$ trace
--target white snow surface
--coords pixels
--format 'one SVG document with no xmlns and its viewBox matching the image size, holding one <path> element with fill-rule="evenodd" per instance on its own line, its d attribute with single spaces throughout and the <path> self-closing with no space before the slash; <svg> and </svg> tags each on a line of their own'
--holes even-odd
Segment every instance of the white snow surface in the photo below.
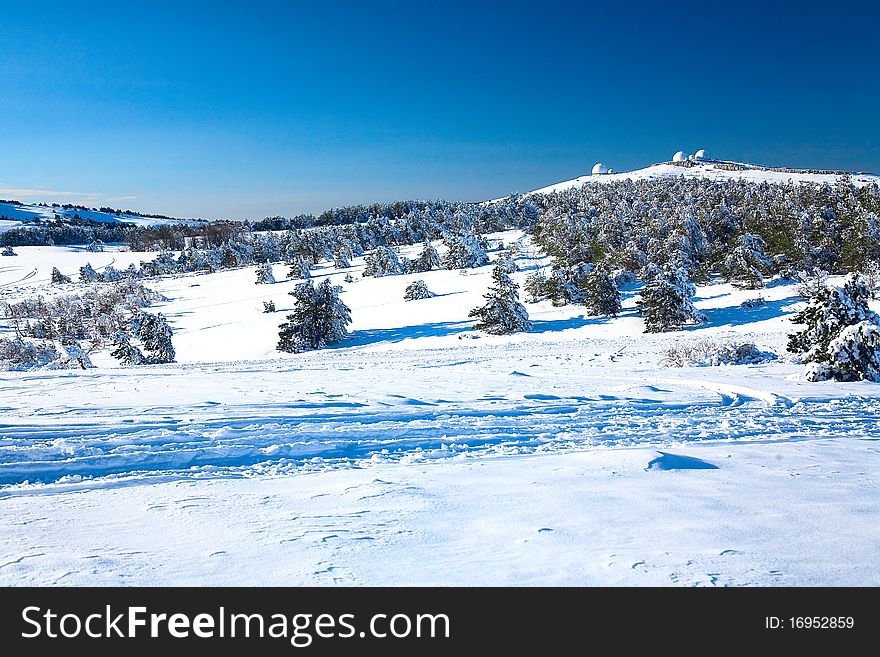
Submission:
<svg viewBox="0 0 880 657">
<path fill-rule="evenodd" d="M 582 307 L 526 304 L 534 327 L 529 333 L 491 337 L 473 333 L 467 311 L 482 302 L 492 267 L 362 279 L 363 257 L 339 271 L 324 263 L 313 272 L 343 286 L 342 299 L 352 308 L 351 338 L 332 348 L 300 354 L 276 353 L 277 327 L 291 306 L 293 285 L 276 266 L 276 285 L 255 285 L 255 268 L 147 280 L 166 300 L 150 309 L 170 318 L 179 364 L 122 369 L 105 352 L 92 355 L 97 369 L 0 373 L 0 585 L 879 585 L 880 384 L 809 383 L 784 353 L 790 315 L 803 304 L 791 284 L 775 280 L 761 293 L 768 303 L 746 311 L 738 304 L 758 294 L 721 283 L 697 287 L 696 305 L 709 319 L 702 327 L 648 336 L 634 308 L 638 285 L 623 289 L 623 312 L 615 319 L 586 317 Z M 78 284 L 49 286 L 52 265 L 71 276 L 84 263 L 121 268 L 155 254 L 56 247 L 19 247 L 19 256 L 0 260 L 0 294 L 4 299 L 77 290 Z M 659 366 L 667 347 L 702 338 L 752 342 L 781 358 L 770 364 L 672 369 Z M 438 297 L 404 303 L 404 288 L 421 278 Z M 520 256 L 516 282 L 548 261 Z M 264 315 L 261 301 L 272 299 L 280 312 Z M 518 233 L 493 235 L 511 243 Z"/>
</svg>

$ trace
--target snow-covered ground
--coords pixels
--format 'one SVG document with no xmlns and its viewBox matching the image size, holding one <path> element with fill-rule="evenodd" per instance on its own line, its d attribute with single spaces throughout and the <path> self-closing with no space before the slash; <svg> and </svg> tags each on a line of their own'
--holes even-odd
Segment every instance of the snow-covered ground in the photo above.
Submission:
<svg viewBox="0 0 880 657">
<path fill-rule="evenodd" d="M 57 218 L 68 221 L 73 220 L 77 217 L 84 220 L 102 223 L 119 223 L 131 225 L 150 226 L 161 224 L 192 224 L 195 220 L 149 217 L 124 213 L 116 214 L 92 209 L 66 208 L 42 204 L 0 201 L 0 221 L 0 232 L 21 226 L 20 222 L 25 222 L 37 220 L 44 221 L 51 221 Z"/>
<path fill-rule="evenodd" d="M 807 383 L 800 379 L 801 366 L 787 362 L 784 350 L 790 315 L 800 303 L 793 286 L 775 281 L 761 293 L 768 303 L 747 311 L 738 304 L 757 295 L 722 283 L 699 287 L 697 305 L 709 318 L 701 328 L 648 336 L 634 310 L 638 287 L 625 288 L 622 315 L 615 319 L 585 317 L 581 307 L 528 304 L 533 331 L 508 337 L 478 337 L 466 315 L 488 287 L 490 268 L 362 279 L 362 258 L 345 271 L 321 265 L 313 274 L 341 284 L 353 318 L 351 339 L 333 348 L 296 355 L 276 353 L 277 327 L 291 306 L 293 281 L 256 286 L 253 268 L 150 280 L 168 300 L 154 306 L 171 320 L 179 364 L 121 369 L 105 353 L 91 370 L 0 372 L 0 584 L 390 584 L 877 585 L 880 556 L 880 386 L 868 383 Z M 0 292 L 6 299 L 53 291 L 48 282 L 52 265 L 71 276 L 83 263 L 121 268 L 150 254 L 53 247 L 20 247 L 18 256 L 0 259 Z M 659 366 L 666 347 L 703 338 L 750 341 L 781 358 L 770 364 L 674 369 Z M 422 277 L 437 298 L 403 302 L 405 285 Z M 517 281 L 543 261 L 522 257 Z M 272 299 L 280 312 L 264 315 L 261 301 Z"/>
</svg>

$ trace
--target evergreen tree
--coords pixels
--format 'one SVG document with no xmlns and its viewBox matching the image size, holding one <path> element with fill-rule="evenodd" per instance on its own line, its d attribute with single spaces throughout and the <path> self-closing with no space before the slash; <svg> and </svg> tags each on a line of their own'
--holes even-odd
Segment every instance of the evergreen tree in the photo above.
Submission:
<svg viewBox="0 0 880 657">
<path fill-rule="evenodd" d="M 430 298 L 436 296 L 434 293 L 429 290 L 426 284 L 423 280 L 415 280 L 406 287 L 404 295 L 404 301 L 410 301 Z"/>
<path fill-rule="evenodd" d="M 63 274 L 59 271 L 57 267 L 53 267 L 51 274 L 51 284 L 58 284 L 71 283 L 71 278 Z"/>
<path fill-rule="evenodd" d="M 170 363 L 175 361 L 176 354 L 171 340 L 173 332 L 162 313 L 155 315 L 141 311 L 134 316 L 130 323 L 142 345 L 147 352 L 145 362 L 151 364 Z"/>
<path fill-rule="evenodd" d="M 263 301 L 263 313 L 273 313 L 276 311 L 276 307 L 274 301 Z"/>
<path fill-rule="evenodd" d="M 315 349 L 336 343 L 348 336 L 347 328 L 351 321 L 350 310 L 339 298 L 340 287 L 331 285 L 329 279 L 324 279 L 316 288 L 310 280 L 299 284 L 290 293 L 296 301 L 293 313 L 287 316 L 288 321 L 279 325 L 279 341 L 276 349 L 285 352 L 296 353 L 310 349 Z"/>
<path fill-rule="evenodd" d="M 549 298 L 552 292 L 552 289 L 547 277 L 541 270 L 537 270 L 528 275 L 525 280 L 523 288 L 525 295 L 525 300 L 530 303 L 536 303 Z"/>
<path fill-rule="evenodd" d="M 5 256 L 15 256 L 17 255 L 13 249 L 12 246 L 7 245 L 0 254 L 0 255 Z"/>
<path fill-rule="evenodd" d="M 615 316 L 621 311 L 621 299 L 619 290 L 606 267 L 601 265 L 593 268 L 591 272 L 586 276 L 584 284 L 585 304 L 590 315 Z"/>
<path fill-rule="evenodd" d="M 334 252 L 333 259 L 335 269 L 344 269 L 350 267 L 351 248 L 346 244 L 340 243 Z"/>
<path fill-rule="evenodd" d="M 273 273 L 271 264 L 267 262 L 257 266 L 256 271 L 256 279 L 255 284 L 273 284 L 276 282 Z"/>
<path fill-rule="evenodd" d="M 111 344 L 113 348 L 110 355 L 115 358 L 123 365 L 142 365 L 145 361 L 144 356 L 139 348 L 131 344 L 131 336 L 125 331 L 118 331 L 111 339 Z"/>
<path fill-rule="evenodd" d="M 423 249 L 416 258 L 409 262 L 409 266 L 406 271 L 410 273 L 418 273 L 427 272 L 438 268 L 441 264 L 441 260 L 438 252 L 429 242 L 425 242 Z"/>
<path fill-rule="evenodd" d="M 695 288 L 682 268 L 667 263 L 656 277 L 645 285 L 637 305 L 639 312 L 645 316 L 645 332 L 649 333 L 673 330 L 689 324 L 700 324 L 706 317 L 693 306 L 692 299 L 695 294 Z"/>
<path fill-rule="evenodd" d="M 80 277 L 80 281 L 85 283 L 94 282 L 101 280 L 100 274 L 92 267 L 90 263 L 85 264 L 87 265 L 80 267 L 79 273 Z"/>
<path fill-rule="evenodd" d="M 444 239 L 447 250 L 441 261 L 444 267 L 449 270 L 475 268 L 489 264 L 489 258 L 484 247 L 476 235 L 466 234 L 457 236 L 450 236 Z"/>
<path fill-rule="evenodd" d="M 343 281 L 347 283 L 351 283 L 354 282 L 354 279 L 350 272 L 347 272 L 343 279 Z"/>
<path fill-rule="evenodd" d="M 526 308 L 519 302 L 519 287 L 504 270 L 503 266 L 497 265 L 492 270 L 492 285 L 484 296 L 486 303 L 482 306 L 470 311 L 469 316 L 479 319 L 474 328 L 494 334 L 505 334 L 529 330 L 531 326 Z"/>
<path fill-rule="evenodd" d="M 300 256 L 295 256 L 289 264 L 290 268 L 287 274 L 287 279 L 307 279 L 311 277 L 310 269 L 311 264 L 307 259 Z"/>
<path fill-rule="evenodd" d="M 808 302 L 806 307 L 791 318 L 794 323 L 807 325 L 804 329 L 788 336 L 788 351 L 798 354 L 802 362 L 808 364 L 806 375 L 808 380 L 817 381 L 832 379 L 843 381 L 865 380 L 880 381 L 880 332 L 880 317 L 868 307 L 871 291 L 863 278 L 856 274 L 849 274 L 842 287 L 827 286 L 818 291 Z"/>
<path fill-rule="evenodd" d="M 758 289 L 764 287 L 763 272 L 771 264 L 765 253 L 766 245 L 763 239 L 759 236 L 747 233 L 740 236 L 735 247 L 725 259 L 725 267 L 727 278 L 735 287 L 746 289 Z"/>
<path fill-rule="evenodd" d="M 519 271 L 519 267 L 511 257 L 506 253 L 502 253 L 498 258 L 495 263 L 501 265 L 504 269 L 506 273 L 513 273 Z"/>
<path fill-rule="evenodd" d="M 402 269 L 398 256 L 392 249 L 384 246 L 377 246 L 372 253 L 366 256 L 363 276 L 378 277 L 394 274 L 401 273 Z"/>
</svg>

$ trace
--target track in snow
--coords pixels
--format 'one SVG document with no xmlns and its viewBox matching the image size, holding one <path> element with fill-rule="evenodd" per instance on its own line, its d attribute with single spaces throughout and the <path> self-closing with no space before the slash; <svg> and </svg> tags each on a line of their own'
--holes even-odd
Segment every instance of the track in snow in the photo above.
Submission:
<svg viewBox="0 0 880 657">
<path fill-rule="evenodd" d="M 720 401 L 681 403 L 603 395 L 596 397 L 561 397 L 537 394 L 518 399 L 490 396 L 465 403 L 391 396 L 367 403 L 341 400 L 335 394 L 283 404 L 218 405 L 203 403 L 184 408 L 120 409 L 68 408 L 0 424 L 0 485 L 67 481 L 73 478 L 166 477 L 241 476 L 354 466 L 366 460 L 421 461 L 429 459 L 581 450 L 596 446 L 663 446 L 706 440 L 786 441 L 880 436 L 880 399 L 856 398 L 829 401 L 783 400 L 782 405 L 748 398 L 741 391 L 738 396 L 719 391 Z M 102 485 L 99 480 L 78 482 L 83 487 Z"/>
</svg>

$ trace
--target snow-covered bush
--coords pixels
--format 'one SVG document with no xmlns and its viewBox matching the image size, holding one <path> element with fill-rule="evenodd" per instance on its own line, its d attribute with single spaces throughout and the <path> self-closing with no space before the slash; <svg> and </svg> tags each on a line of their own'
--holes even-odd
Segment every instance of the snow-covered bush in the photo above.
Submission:
<svg viewBox="0 0 880 657">
<path fill-rule="evenodd" d="M 474 325 L 475 329 L 494 334 L 505 334 L 529 330 L 531 326 L 526 308 L 519 302 L 519 287 L 509 276 L 499 264 L 492 269 L 492 285 L 484 296 L 486 304 L 470 311 L 469 317 L 476 317 L 479 321 Z"/>
<path fill-rule="evenodd" d="M 429 290 L 424 280 L 416 280 L 409 284 L 405 289 L 404 298 L 405 301 L 411 301 L 430 298 L 436 296 L 434 293 Z"/>
<path fill-rule="evenodd" d="M 759 296 L 754 298 L 748 299 L 744 301 L 740 304 L 740 308 L 747 309 L 753 309 L 766 306 L 767 303 L 763 296 Z"/>
<path fill-rule="evenodd" d="M 59 358 L 59 354 L 54 344 L 48 341 L 30 341 L 17 337 L 12 339 L 0 338 L 0 369 L 18 371 L 34 369 L 46 366 Z"/>
<path fill-rule="evenodd" d="M 548 278 L 541 270 L 537 270 L 526 276 L 523 288 L 526 302 L 531 303 L 536 303 L 549 298 L 552 291 L 548 283 Z"/>
<path fill-rule="evenodd" d="M 820 291 L 827 287 L 828 281 L 828 272 L 820 268 L 815 268 L 808 271 L 798 271 L 795 276 L 798 282 L 797 289 L 799 295 L 805 299 L 811 299 L 820 293 Z"/>
<path fill-rule="evenodd" d="M 276 312 L 276 307 L 274 301 L 263 301 L 263 313 L 272 313 Z"/>
<path fill-rule="evenodd" d="M 256 271 L 256 277 L 255 284 L 274 284 L 276 281 L 273 272 L 271 264 L 267 262 L 257 266 Z"/>
<path fill-rule="evenodd" d="M 880 381 L 879 353 L 880 343 L 878 336 L 880 317 L 867 307 L 871 292 L 864 280 L 858 274 L 849 274 L 841 287 L 823 287 L 808 303 L 806 307 L 791 318 L 794 323 L 807 325 L 804 329 L 789 335 L 788 350 L 798 355 L 801 361 L 808 365 L 806 374 L 807 380 L 816 381 L 832 379 L 843 381 L 867 380 Z"/>
<path fill-rule="evenodd" d="M 380 277 L 388 275 L 401 273 L 402 267 L 399 259 L 396 253 L 390 248 L 383 246 L 378 246 L 373 252 L 366 256 L 363 276 Z"/>
<path fill-rule="evenodd" d="M 777 359 L 776 353 L 761 351 L 754 343 L 745 343 L 727 342 L 704 339 L 691 341 L 669 347 L 665 352 L 665 356 L 660 364 L 667 367 L 692 367 L 753 364 L 768 362 Z"/>
<path fill-rule="evenodd" d="M 13 249 L 12 246 L 6 246 L 0 253 L 0 255 L 5 256 L 17 256 L 17 255 Z"/>
<path fill-rule="evenodd" d="M 683 269 L 670 265 L 665 265 L 659 274 L 644 287 L 637 305 L 639 312 L 645 316 L 645 332 L 659 332 L 678 329 L 685 325 L 698 324 L 706 320 L 705 316 L 693 306 L 692 299 L 695 294 L 695 287 L 688 279 Z"/>
<path fill-rule="evenodd" d="M 86 283 L 95 282 L 101 280 L 100 274 L 92 267 L 90 263 L 87 263 L 86 265 L 80 268 L 79 273 L 80 277 L 80 281 Z"/>
<path fill-rule="evenodd" d="M 316 288 L 310 280 L 299 284 L 289 294 L 294 297 L 296 304 L 292 313 L 286 317 L 288 321 L 279 325 L 279 341 L 276 348 L 282 352 L 296 353 L 310 349 L 315 349 L 337 343 L 348 336 L 347 328 L 351 321 L 350 310 L 339 297 L 340 287 L 331 285 L 329 279 L 325 278 Z"/>
</svg>

